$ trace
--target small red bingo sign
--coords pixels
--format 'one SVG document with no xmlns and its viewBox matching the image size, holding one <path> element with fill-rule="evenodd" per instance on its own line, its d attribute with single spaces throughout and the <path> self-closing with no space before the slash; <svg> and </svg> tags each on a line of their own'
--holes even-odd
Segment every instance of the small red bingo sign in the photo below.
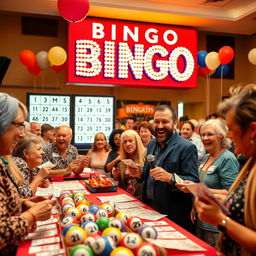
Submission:
<svg viewBox="0 0 256 256">
<path fill-rule="evenodd" d="M 89 84 L 119 85 L 145 87 L 161 87 L 184 88 L 192 88 L 196 87 L 197 81 L 196 59 L 197 53 L 197 31 L 193 29 L 173 26 L 115 20 L 94 18 L 86 18 L 85 20 L 77 23 L 69 23 L 68 72 L 68 84 L 84 85 Z"/>
</svg>

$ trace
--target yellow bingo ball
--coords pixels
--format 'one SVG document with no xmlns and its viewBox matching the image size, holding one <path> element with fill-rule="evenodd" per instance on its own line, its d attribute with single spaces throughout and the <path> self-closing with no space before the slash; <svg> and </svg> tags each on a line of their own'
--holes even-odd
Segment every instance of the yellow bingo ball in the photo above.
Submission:
<svg viewBox="0 0 256 256">
<path fill-rule="evenodd" d="M 133 252 L 127 248 L 123 247 L 117 247 L 117 248 L 113 250 L 110 254 L 110 256 L 134 256 Z"/>
<path fill-rule="evenodd" d="M 112 238 L 116 245 L 118 245 L 120 243 L 122 236 L 122 234 L 120 230 L 116 228 L 112 227 L 108 227 L 110 228 L 106 228 L 102 233 L 102 236 L 107 236 Z"/>
<path fill-rule="evenodd" d="M 81 211 L 78 209 L 74 207 L 72 207 L 68 208 L 65 212 L 66 217 L 68 215 L 69 215 L 73 217 L 74 217 L 79 220 L 79 219 L 81 215 Z"/>
<path fill-rule="evenodd" d="M 81 211 L 81 213 L 86 212 L 90 211 L 89 210 L 89 206 L 85 204 L 80 204 L 77 206 L 75 207 Z"/>
<path fill-rule="evenodd" d="M 111 217 L 113 215 L 114 211 L 114 208 L 109 204 L 105 203 L 100 206 L 100 207 L 106 210 L 108 214 L 108 217 Z"/>
<path fill-rule="evenodd" d="M 128 213 L 126 212 L 119 212 L 115 217 L 115 218 L 119 218 L 120 219 L 125 223 L 126 223 L 129 217 L 130 217 Z"/>
<path fill-rule="evenodd" d="M 79 227 L 74 227 L 69 229 L 65 236 L 66 243 L 70 246 L 76 245 L 78 244 L 82 244 L 86 238 L 87 236 L 85 230 Z"/>
</svg>

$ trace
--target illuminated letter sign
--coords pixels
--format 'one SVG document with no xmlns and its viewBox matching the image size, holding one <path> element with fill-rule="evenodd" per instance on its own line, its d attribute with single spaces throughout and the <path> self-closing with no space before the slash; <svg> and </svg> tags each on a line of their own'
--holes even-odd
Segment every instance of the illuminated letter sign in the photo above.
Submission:
<svg viewBox="0 0 256 256">
<path fill-rule="evenodd" d="M 81 85 L 92 84 L 102 84 L 134 86 L 186 88 L 192 88 L 196 87 L 197 77 L 196 65 L 197 47 L 197 31 L 193 29 L 164 25 L 141 23 L 137 23 L 125 21 L 94 18 L 86 18 L 84 21 L 76 23 L 69 23 L 69 33 L 68 84 L 77 84 Z"/>
</svg>

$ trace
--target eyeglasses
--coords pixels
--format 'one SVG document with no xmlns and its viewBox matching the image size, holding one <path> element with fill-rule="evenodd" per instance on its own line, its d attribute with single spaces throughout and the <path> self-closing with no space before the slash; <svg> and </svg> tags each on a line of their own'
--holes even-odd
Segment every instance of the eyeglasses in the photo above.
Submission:
<svg viewBox="0 0 256 256">
<path fill-rule="evenodd" d="M 218 134 L 207 133 L 205 134 L 201 134 L 200 137 L 202 138 L 207 137 L 205 138 L 210 138 Z"/>
<path fill-rule="evenodd" d="M 24 132 L 25 128 L 25 124 L 22 122 L 16 122 L 12 121 L 11 124 L 12 124 L 19 128 L 21 132 Z"/>
</svg>

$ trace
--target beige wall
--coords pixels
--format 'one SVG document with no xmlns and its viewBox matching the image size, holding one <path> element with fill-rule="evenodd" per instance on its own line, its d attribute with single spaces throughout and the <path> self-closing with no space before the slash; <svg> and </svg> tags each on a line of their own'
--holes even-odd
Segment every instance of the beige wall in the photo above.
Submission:
<svg viewBox="0 0 256 256">
<path fill-rule="evenodd" d="M 26 92 L 49 93 L 78 94 L 89 94 L 114 95 L 116 99 L 137 100 L 171 101 L 174 108 L 176 108 L 179 101 L 186 102 L 185 114 L 192 118 L 203 118 L 206 114 L 206 78 L 198 77 L 198 87 L 194 89 L 169 89 L 135 88 L 89 87 L 65 86 L 65 71 L 58 73 L 50 69 L 47 70 L 35 77 L 29 74 L 25 67 L 21 64 L 18 57 L 20 52 L 25 49 L 29 49 L 36 53 L 43 50 L 47 51 L 54 46 L 60 46 L 66 48 L 67 40 L 67 24 L 64 20 L 59 18 L 59 34 L 57 38 L 53 37 L 34 36 L 24 35 L 21 34 L 21 15 L 0 14 L 0 33 L 1 37 L 0 48 L 0 56 L 6 56 L 12 59 L 11 63 L 3 81 L 3 85 L 0 90 L 11 94 L 17 97 L 26 104 Z M 256 83 L 256 77 L 255 75 L 256 67 L 249 63 L 247 56 L 249 50 L 255 47 L 256 43 L 256 35 L 250 37 L 244 36 L 235 36 L 235 80 L 223 80 L 223 95 L 228 95 L 228 90 L 231 85 L 243 82 L 246 83 Z M 215 112 L 217 104 L 220 98 L 220 79 L 210 79 L 210 112 Z M 206 49 L 206 38 L 207 32 L 198 32 L 198 50 Z"/>
</svg>

